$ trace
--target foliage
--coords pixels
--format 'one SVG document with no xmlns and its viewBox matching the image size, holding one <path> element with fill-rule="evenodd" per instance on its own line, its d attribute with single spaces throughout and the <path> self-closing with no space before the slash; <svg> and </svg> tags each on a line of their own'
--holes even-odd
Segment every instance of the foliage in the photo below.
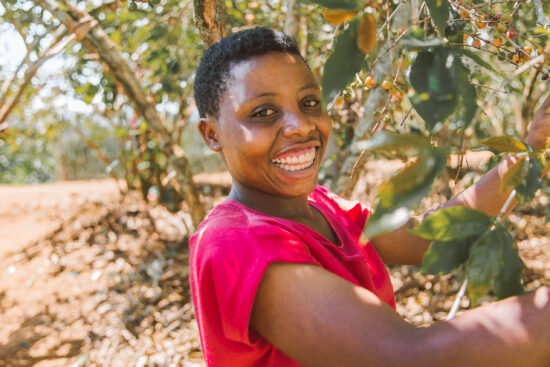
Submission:
<svg viewBox="0 0 550 367">
<path fill-rule="evenodd" d="M 338 188 L 338 180 L 348 178 L 356 165 L 355 178 L 361 174 L 360 155 L 367 150 L 379 156 L 402 159 L 408 164 L 380 188 L 366 234 L 371 237 L 403 225 L 445 170 L 448 154 L 483 146 L 501 155 L 516 154 L 517 160 L 507 174 L 500 190 L 515 190 L 521 203 L 528 201 L 541 186 L 540 174 L 546 164 L 544 154 L 535 151 L 520 140 L 545 89 L 541 81 L 548 79 L 549 30 L 539 23 L 532 5 L 522 1 L 488 2 L 461 0 L 429 0 L 424 3 L 403 1 L 318 0 L 298 3 L 297 9 L 287 9 L 287 1 L 222 1 L 226 35 L 257 24 L 282 29 L 289 18 L 294 17 L 299 26 L 295 38 L 314 74 L 321 77 L 323 99 L 334 121 L 334 142 L 322 174 L 327 183 Z M 48 88 L 48 93 L 82 103 L 84 112 L 75 116 L 52 107 L 48 112 L 55 135 L 41 137 L 21 122 L 36 103 L 31 97 L 52 80 L 32 79 L 26 95 L 9 120 L 9 131 L 0 132 L 0 149 L 5 155 L 0 164 L 11 175 L 17 167 L 22 177 L 36 170 L 35 158 L 43 159 L 50 174 L 34 176 L 38 180 L 52 180 L 53 165 L 52 140 L 62 142 L 61 131 L 69 128 L 99 157 L 102 153 L 105 172 L 126 178 L 129 187 L 139 189 L 144 197 L 164 202 L 170 208 L 177 209 L 182 198 L 173 185 L 168 145 L 196 145 L 193 137 L 196 118 L 192 96 L 193 73 L 204 48 L 193 22 L 192 3 L 172 0 L 100 2 L 76 1 L 78 7 L 87 11 L 125 56 L 168 132 L 169 139 L 160 139 L 134 108 L 109 69 L 86 43 L 72 42 L 60 55 L 64 84 Z M 450 208 L 431 215 L 415 232 L 434 241 L 425 257 L 423 271 L 439 274 L 457 270 L 464 271 L 470 282 L 469 293 L 474 301 L 492 288 L 501 297 L 520 291 L 521 260 L 500 219 Z M 45 47 L 34 41 L 60 28 L 58 20 L 35 3 L 24 0 L 0 0 L 5 13 L 3 20 L 31 46 L 29 53 L 34 59 Z M 203 149 L 187 149 L 192 162 L 205 160 Z M 14 74 L 0 69 L 0 82 L 4 83 Z M 23 182 L 25 178 L 7 176 L 2 170 L 4 180 Z M 48 143 L 34 146 L 27 139 L 38 139 Z M 18 90 L 13 86 L 4 96 L 13 96 Z M 550 3 L 545 3 L 543 12 L 550 13 Z"/>
<path fill-rule="evenodd" d="M 365 13 L 377 13 L 385 23 L 391 23 L 391 16 L 396 14 L 404 4 L 370 2 L 337 34 L 333 51 L 325 65 L 322 81 L 323 96 L 328 102 L 340 92 L 341 96 L 373 93 L 380 87 L 389 92 L 383 110 L 374 111 L 376 121 L 370 132 L 385 129 L 366 141 L 357 141 L 354 146 L 357 151 L 370 151 L 409 160 L 408 164 L 379 188 L 375 210 L 364 233 L 369 237 L 394 230 L 410 220 L 410 213 L 430 191 L 433 182 L 444 170 L 447 155 L 459 146 L 456 138 L 448 139 L 448 133 L 460 137 L 460 145 L 465 146 L 465 137 L 500 154 L 517 154 L 516 160 L 502 180 L 502 193 L 511 192 L 523 204 L 533 198 L 541 183 L 541 174 L 546 164 L 546 152 L 538 152 L 515 137 L 523 135 L 535 104 L 542 94 L 536 91 L 537 80 L 548 80 L 549 70 L 544 48 L 550 49 L 548 34 L 536 21 L 535 10 L 526 8 L 521 2 L 479 4 L 471 1 L 427 1 L 423 19 L 419 19 L 407 28 L 392 31 L 391 26 L 381 27 L 378 34 L 386 41 L 382 49 L 375 50 L 363 60 L 355 45 L 357 38 L 357 20 Z M 521 276 L 523 265 L 512 237 L 500 220 L 505 211 L 495 218 L 475 210 L 461 207 L 452 207 L 436 211 L 411 233 L 433 241 L 425 256 L 422 271 L 426 273 L 443 274 L 459 269 L 465 272 L 470 297 L 474 304 L 492 288 L 500 298 L 521 292 Z M 522 88 L 528 96 L 522 115 L 523 120 L 519 130 L 503 128 L 499 137 L 486 132 L 479 110 L 491 105 L 491 110 L 504 110 L 505 97 L 499 102 L 495 92 L 512 95 Z M 400 41 L 404 48 L 392 60 L 401 60 L 398 68 L 392 68 L 381 84 L 374 82 L 371 72 L 383 53 L 398 47 Z M 405 91 L 412 110 L 423 120 L 424 124 L 402 127 L 406 116 L 399 125 L 394 117 L 402 107 L 400 98 Z M 502 78 L 499 86 L 489 87 L 492 77 Z M 403 60 L 411 64 L 401 76 Z M 523 78 L 527 84 L 523 89 L 516 77 Z M 337 71 L 335 63 L 343 66 Z M 412 12 L 420 15 L 417 8 Z M 335 106 L 343 105 L 336 100 Z"/>
</svg>

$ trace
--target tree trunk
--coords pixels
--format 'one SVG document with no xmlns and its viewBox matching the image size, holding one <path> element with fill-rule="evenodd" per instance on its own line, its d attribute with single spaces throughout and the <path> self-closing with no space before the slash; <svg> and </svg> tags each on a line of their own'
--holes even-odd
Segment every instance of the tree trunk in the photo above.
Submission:
<svg viewBox="0 0 550 367">
<path fill-rule="evenodd" d="M 298 5 L 296 0 L 285 0 L 286 12 L 285 24 L 284 29 L 284 33 L 285 33 L 295 40 L 295 42 L 298 42 L 298 28 L 299 30 L 298 23 Z"/>
<path fill-rule="evenodd" d="M 93 48 L 103 62 L 108 66 L 110 74 L 123 88 L 126 95 L 139 115 L 143 117 L 151 128 L 159 137 L 161 145 L 165 145 L 164 152 L 176 169 L 178 182 L 181 193 L 189 208 L 195 229 L 204 218 L 205 212 L 200 197 L 199 187 L 193 182 L 190 166 L 184 153 L 176 155 L 168 132 L 156 110 L 154 100 L 147 96 L 141 88 L 140 84 L 130 66 L 116 45 L 105 33 L 96 20 L 84 11 L 76 8 L 66 0 L 61 0 L 63 9 L 53 4 L 48 0 L 34 0 L 34 2 L 50 12 L 62 23 L 75 34 L 77 41 L 83 41 L 85 46 Z M 181 148 L 177 146 L 182 152 Z"/>
<path fill-rule="evenodd" d="M 379 110 L 388 98 L 388 93 L 379 87 L 371 90 L 363 105 L 365 116 L 360 119 L 354 133 L 349 154 L 345 159 L 334 186 L 334 191 L 341 195 L 346 197 L 350 195 L 364 169 L 364 154 L 362 158 L 362 150 L 357 148 L 358 143 L 368 138 L 375 123 L 379 117 L 374 117 L 374 111 Z M 392 76 L 392 55 L 398 54 L 401 48 L 400 44 L 397 44 L 391 51 L 386 53 L 377 64 L 372 72 L 376 79 L 381 81 L 388 77 Z M 411 20 L 411 8 L 410 4 L 405 4 L 396 14 L 393 23 L 393 29 L 399 29 L 406 28 Z M 384 48 L 391 46 L 386 42 Z"/>
<path fill-rule="evenodd" d="M 194 0 L 195 20 L 195 25 L 198 29 L 202 39 L 206 47 L 211 45 L 220 39 L 224 37 L 225 20 L 224 13 L 224 7 L 221 0 Z"/>
</svg>

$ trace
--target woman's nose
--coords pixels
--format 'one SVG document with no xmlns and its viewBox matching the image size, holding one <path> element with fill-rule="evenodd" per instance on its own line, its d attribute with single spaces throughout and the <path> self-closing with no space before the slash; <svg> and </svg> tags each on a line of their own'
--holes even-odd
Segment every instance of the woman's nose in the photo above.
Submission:
<svg viewBox="0 0 550 367">
<path fill-rule="evenodd" d="M 304 136 L 310 133 L 315 128 L 315 124 L 311 117 L 300 113 L 288 113 L 284 120 L 283 134 L 286 138 L 295 135 Z"/>
</svg>

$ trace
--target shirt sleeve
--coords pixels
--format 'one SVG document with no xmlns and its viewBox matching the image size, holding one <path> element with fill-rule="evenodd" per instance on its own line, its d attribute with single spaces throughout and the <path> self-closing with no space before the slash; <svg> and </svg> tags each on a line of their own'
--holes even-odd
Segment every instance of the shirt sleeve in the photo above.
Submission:
<svg viewBox="0 0 550 367">
<path fill-rule="evenodd" d="M 265 270 L 270 263 L 277 262 L 319 264 L 316 260 L 312 257 L 304 243 L 295 235 L 277 226 L 268 224 L 261 226 L 230 228 L 207 231 L 198 242 L 196 259 L 196 273 L 199 307 L 204 314 L 205 329 L 216 328 L 228 339 L 248 344 L 254 343 L 258 337 L 249 327 L 250 315 L 257 290 Z M 209 335 L 217 334 L 217 330 L 206 330 Z"/>
<path fill-rule="evenodd" d="M 348 200 L 341 197 L 327 189 L 319 185 L 316 190 L 319 194 L 326 197 L 331 201 L 356 225 L 358 230 L 361 231 L 363 230 L 367 222 L 369 216 L 372 211 L 371 208 L 365 205 L 358 201 L 354 200 Z M 353 235 L 357 235 L 356 231 L 354 231 Z"/>
</svg>

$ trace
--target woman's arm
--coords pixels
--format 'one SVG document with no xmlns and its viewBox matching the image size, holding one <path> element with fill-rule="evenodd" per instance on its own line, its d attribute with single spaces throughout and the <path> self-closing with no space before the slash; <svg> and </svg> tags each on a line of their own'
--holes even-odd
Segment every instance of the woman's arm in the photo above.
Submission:
<svg viewBox="0 0 550 367">
<path fill-rule="evenodd" d="M 406 322 L 388 306 L 366 289 L 355 285 L 319 267 L 312 265 L 274 263 L 267 268 L 257 293 L 251 317 L 251 325 L 257 332 L 290 357 L 305 366 L 360 366 L 364 367 L 373 366 L 470 366 L 546 366 L 550 364 L 550 291 L 543 287 L 535 293 L 511 298 L 466 312 L 451 321 L 443 321 L 426 328 L 416 328 Z"/>
<path fill-rule="evenodd" d="M 496 216 L 499 212 L 510 194 L 511 190 L 504 192 L 500 190 L 502 178 L 512 164 L 516 162 L 518 158 L 509 156 L 492 169 L 473 185 L 456 196 L 437 209 L 452 206 L 465 206 L 483 211 L 489 215 Z M 408 264 L 415 265 L 420 264 L 424 253 L 427 249 L 430 242 L 408 233 L 408 229 L 413 227 L 413 222 L 411 221 L 395 231 L 380 235 L 371 240 L 384 262 L 392 264 Z M 525 141 L 538 150 L 543 149 L 547 139 L 550 135 L 550 113 L 546 113 L 550 107 L 550 94 L 538 110 L 531 125 Z M 422 216 L 423 219 L 436 210 L 432 210 Z M 515 199 L 511 206 L 510 211 L 517 203 Z M 543 174 L 548 172 L 549 166 Z"/>
</svg>

